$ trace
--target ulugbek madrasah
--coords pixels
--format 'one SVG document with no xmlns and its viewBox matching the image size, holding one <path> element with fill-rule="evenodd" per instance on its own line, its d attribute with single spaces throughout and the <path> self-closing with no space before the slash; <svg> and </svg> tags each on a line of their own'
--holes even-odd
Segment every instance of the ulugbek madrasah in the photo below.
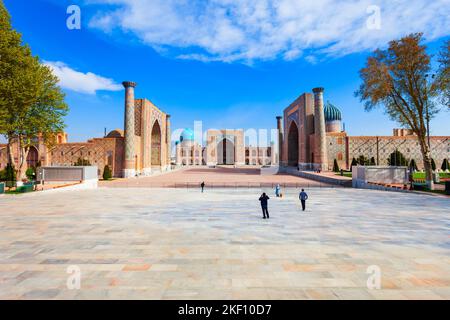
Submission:
<svg viewBox="0 0 450 320">
<path fill-rule="evenodd" d="M 414 159 L 419 168 L 423 168 L 420 150 L 416 137 L 407 129 L 394 129 L 393 136 L 348 136 L 343 127 L 341 111 L 335 106 L 328 102 L 324 105 L 324 88 L 314 88 L 311 93 L 305 93 L 300 96 L 285 109 L 282 116 L 277 117 L 278 142 L 262 147 L 245 145 L 244 130 L 207 130 L 206 146 L 195 141 L 192 130 L 185 129 L 172 148 L 171 137 L 170 116 L 157 107 L 147 99 L 135 99 L 136 83 L 129 81 L 123 82 L 125 94 L 124 128 L 114 130 L 101 138 L 94 138 L 82 143 L 69 142 L 65 133 L 57 134 L 56 143 L 52 148 L 46 147 L 41 138 L 37 138 L 29 153 L 27 160 L 27 166 L 72 165 L 81 159 L 97 167 L 100 176 L 106 164 L 110 167 L 115 177 L 124 177 L 145 176 L 182 166 L 219 165 L 248 166 L 262 166 L 279 165 L 283 167 L 295 167 L 300 170 L 332 170 L 335 159 L 341 169 L 349 169 L 353 158 L 363 156 L 368 159 L 373 159 L 375 164 L 387 166 L 387 159 L 393 151 L 398 150 L 409 160 Z M 450 154 L 450 136 L 432 136 L 430 140 L 433 159 L 438 167 Z M 7 147 L 0 144 L 0 170 L 7 165 Z M 12 149 L 14 161 L 18 161 L 18 146 L 13 144 Z"/>
</svg>

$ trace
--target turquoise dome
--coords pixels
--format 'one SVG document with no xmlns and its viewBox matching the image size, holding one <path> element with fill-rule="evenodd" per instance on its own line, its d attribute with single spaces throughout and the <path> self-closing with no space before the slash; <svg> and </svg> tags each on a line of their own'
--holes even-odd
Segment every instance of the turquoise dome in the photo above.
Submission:
<svg viewBox="0 0 450 320">
<path fill-rule="evenodd" d="M 324 109 L 325 119 L 326 122 L 331 121 L 341 121 L 342 119 L 341 111 L 335 106 L 328 101 L 327 102 Z"/>
<path fill-rule="evenodd" d="M 180 137 L 180 142 L 187 141 L 193 141 L 194 139 L 194 133 L 191 129 L 187 128 L 183 130 Z"/>
</svg>

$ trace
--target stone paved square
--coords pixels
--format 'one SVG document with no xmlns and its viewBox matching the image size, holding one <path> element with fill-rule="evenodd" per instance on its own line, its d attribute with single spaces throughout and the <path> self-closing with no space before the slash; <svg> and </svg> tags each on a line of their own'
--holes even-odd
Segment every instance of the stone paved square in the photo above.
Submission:
<svg viewBox="0 0 450 320">
<path fill-rule="evenodd" d="M 310 188 L 307 212 L 301 212 L 296 189 L 285 190 L 285 197 L 277 200 L 271 190 L 264 190 L 272 197 L 269 201 L 270 220 L 263 220 L 258 199 L 261 189 L 213 189 L 202 194 L 196 189 L 144 188 L 101 188 L 96 190 L 69 192 L 48 192 L 0 197 L 0 299 L 446 299 L 450 299 L 449 200 L 442 197 L 351 189 Z M 367 289 L 368 266 L 379 266 L 381 273 L 381 289 Z M 81 289 L 67 289 L 68 266 L 77 266 L 81 272 Z"/>
</svg>

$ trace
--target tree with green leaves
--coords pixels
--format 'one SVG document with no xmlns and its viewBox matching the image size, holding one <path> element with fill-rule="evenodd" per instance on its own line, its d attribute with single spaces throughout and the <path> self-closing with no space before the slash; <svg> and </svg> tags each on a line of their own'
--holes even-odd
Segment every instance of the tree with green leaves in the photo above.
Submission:
<svg viewBox="0 0 450 320">
<path fill-rule="evenodd" d="M 334 159 L 333 168 L 333 172 L 339 172 L 340 170 L 338 163 L 336 159 Z"/>
<path fill-rule="evenodd" d="M 390 166 L 406 166 L 408 165 L 408 161 L 405 157 L 399 150 L 394 150 L 396 151 L 392 152 L 387 160 L 387 161 Z"/>
<path fill-rule="evenodd" d="M 431 56 L 426 52 L 426 48 L 422 43 L 424 38 L 420 32 L 390 42 L 387 50 L 376 50 L 367 60 L 365 67 L 359 71 L 363 82 L 356 94 L 365 104 L 365 109 L 369 111 L 381 105 L 391 119 L 412 130 L 417 137 L 420 147 L 426 174 L 426 182 L 429 189 L 434 189 L 431 164 L 430 146 L 427 141 L 427 120 L 431 119 L 439 110 L 442 104 L 440 102 L 448 89 L 448 79 L 445 66 L 437 70 L 437 76 L 428 76 L 432 72 Z M 441 56 L 448 57 L 449 45 L 442 51 Z"/>
<path fill-rule="evenodd" d="M 441 168 L 442 171 L 446 171 L 450 170 L 450 166 L 449 162 L 447 158 L 445 158 L 442 163 Z"/>
<path fill-rule="evenodd" d="M 442 100 L 443 104 L 450 108 L 450 40 L 447 40 L 443 46 L 439 54 L 439 58 L 438 60 L 439 64 L 439 68 L 437 74 L 437 81 L 443 93 Z"/>
<path fill-rule="evenodd" d="M 64 101 L 64 95 L 58 85 L 58 79 L 53 74 L 50 68 L 41 64 L 38 57 L 32 55 L 30 48 L 22 43 L 21 35 L 12 28 L 9 15 L 3 3 L 0 0 L 0 134 L 6 137 L 8 144 L 8 163 L 13 164 L 12 144 L 17 144 L 19 152 L 17 156 L 18 160 L 15 164 L 17 169 L 17 180 L 25 178 L 26 174 L 26 161 L 28 153 L 36 138 L 40 137 L 50 148 L 55 142 L 55 136 L 65 128 L 63 118 L 67 113 L 68 107 Z"/>
<path fill-rule="evenodd" d="M 112 172 L 109 166 L 107 165 L 106 165 L 103 172 L 103 180 L 110 180 L 112 177 Z"/>
</svg>

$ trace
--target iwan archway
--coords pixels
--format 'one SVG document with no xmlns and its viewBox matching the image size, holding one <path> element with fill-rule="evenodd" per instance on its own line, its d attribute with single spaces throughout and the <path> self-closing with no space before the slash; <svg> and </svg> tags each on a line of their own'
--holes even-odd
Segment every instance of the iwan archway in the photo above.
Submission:
<svg viewBox="0 0 450 320">
<path fill-rule="evenodd" d="M 298 166 L 299 156 L 299 135 L 298 128 L 295 122 L 296 121 L 292 121 L 289 128 L 288 135 L 288 165 L 291 166 Z"/>
<path fill-rule="evenodd" d="M 162 137 L 161 133 L 161 129 L 159 124 L 157 120 L 155 122 L 152 129 L 151 138 L 151 165 L 154 166 L 161 166 L 161 146 L 162 142 L 161 137 Z"/>
<path fill-rule="evenodd" d="M 217 161 L 219 165 L 234 165 L 235 163 L 235 147 L 234 142 L 227 138 L 223 138 L 218 144 L 217 149 Z"/>
</svg>

